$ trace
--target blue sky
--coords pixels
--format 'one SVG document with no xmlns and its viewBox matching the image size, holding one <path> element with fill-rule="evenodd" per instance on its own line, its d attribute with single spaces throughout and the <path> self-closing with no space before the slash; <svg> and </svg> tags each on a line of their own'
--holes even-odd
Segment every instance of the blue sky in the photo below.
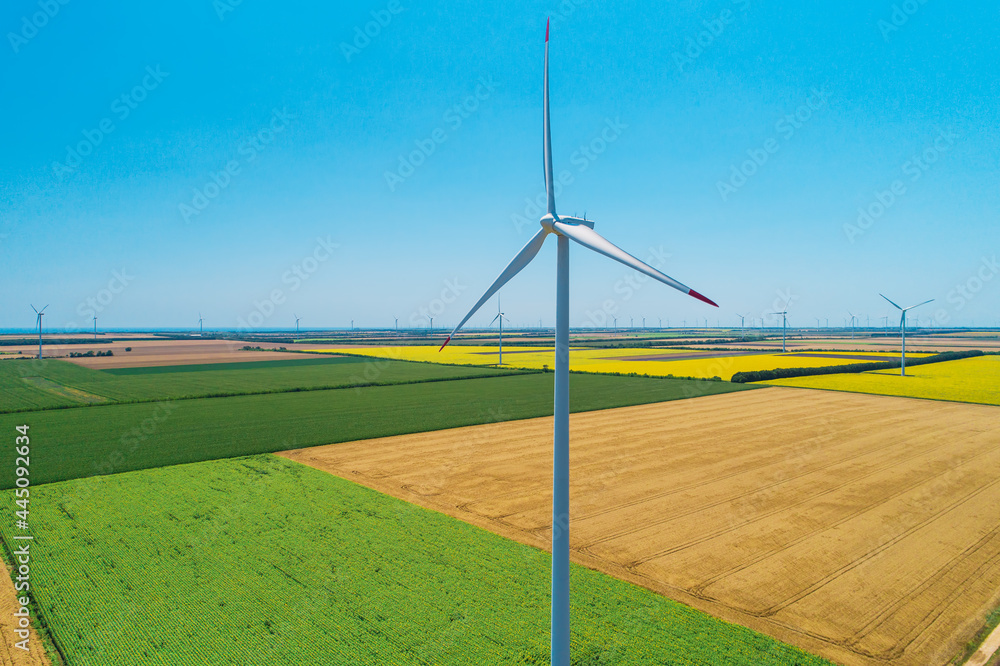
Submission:
<svg viewBox="0 0 1000 666">
<path fill-rule="evenodd" d="M 572 325 L 646 317 L 648 323 L 737 322 L 736 311 L 757 318 L 791 298 L 789 325 L 814 325 L 817 317 L 842 324 L 848 310 L 878 319 L 889 312 L 878 291 L 906 304 L 936 298 L 915 315 L 945 325 L 997 325 L 1000 315 L 998 252 L 998 9 L 981 1 L 954 7 L 938 2 L 763 3 L 756 0 L 600 3 L 590 0 L 453 3 L 265 3 L 254 0 L 181 0 L 163 5 L 11 0 L 1 9 L 0 82 L 6 92 L 3 113 L 0 328 L 28 328 L 34 321 L 29 305 L 51 303 L 47 325 L 88 327 L 95 311 L 102 327 L 196 327 L 199 310 L 210 328 L 293 326 L 296 313 L 305 327 L 423 325 L 423 313 L 435 314 L 435 327 L 452 327 L 537 227 L 529 201 L 541 192 L 541 81 L 545 16 L 552 15 L 551 74 L 554 170 L 567 173 L 558 211 L 588 215 L 607 238 L 720 303 L 718 311 L 662 286 L 638 281 L 624 267 L 579 248 L 572 255 Z M 515 324 L 554 324 L 554 241 L 503 291 L 504 309 Z M 471 322 L 484 326 L 495 314 L 494 302 Z"/>
</svg>

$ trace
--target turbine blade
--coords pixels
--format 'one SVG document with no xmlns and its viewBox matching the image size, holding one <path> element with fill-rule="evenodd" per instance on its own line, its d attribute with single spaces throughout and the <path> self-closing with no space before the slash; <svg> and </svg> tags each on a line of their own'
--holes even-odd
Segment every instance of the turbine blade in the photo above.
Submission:
<svg viewBox="0 0 1000 666">
<path fill-rule="evenodd" d="M 908 310 L 916 308 L 931 302 L 935 299 L 931 299 L 904 309 Z"/>
<path fill-rule="evenodd" d="M 545 229 L 541 229 L 529 241 L 513 259 L 479 300 L 459 323 L 441 346 L 440 351 L 445 347 L 459 330 L 478 310 L 488 300 L 505 284 L 530 263 L 540 250 L 549 232 Z"/>
<path fill-rule="evenodd" d="M 904 309 L 892 301 L 882 294 L 879 295 L 891 304 L 898 309 L 902 311 Z"/>
<path fill-rule="evenodd" d="M 499 314 L 494 317 L 494 318 L 491 322 L 490 326 L 492 326 L 497 320 L 501 315 Z"/>
<path fill-rule="evenodd" d="M 619 262 L 680 291 L 717 308 L 716 303 L 696 291 L 650 266 L 609 242 L 592 229 L 587 226 L 555 221 L 552 226 L 555 230 L 582 245 Z"/>
<path fill-rule="evenodd" d="M 555 215 L 555 201 L 551 146 L 549 98 L 549 21 L 547 18 L 545 45 L 544 68 L 543 101 L 543 162 L 544 174 L 547 197 L 547 213 Z"/>
</svg>

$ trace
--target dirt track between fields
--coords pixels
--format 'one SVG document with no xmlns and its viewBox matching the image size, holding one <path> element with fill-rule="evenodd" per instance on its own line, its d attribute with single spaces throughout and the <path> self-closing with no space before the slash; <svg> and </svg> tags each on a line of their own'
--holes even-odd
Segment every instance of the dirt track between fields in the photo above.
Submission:
<svg viewBox="0 0 1000 666">
<path fill-rule="evenodd" d="M 33 625 L 29 628 L 28 651 L 15 647 L 15 642 L 22 640 L 14 634 L 18 618 L 14 618 L 14 613 L 19 611 L 20 606 L 17 601 L 18 595 L 6 566 L 0 564 L 3 568 L 0 572 L 0 630 L 3 646 L 0 652 L 0 666 L 49 666 L 51 662 L 46 655 L 40 638 Z"/>
<path fill-rule="evenodd" d="M 722 618 L 748 626 L 846 665 L 908 665 L 945 664 L 976 633 L 989 609 L 1000 599 L 1000 408 L 867 395 L 777 388 L 572 415 L 571 420 L 571 544 L 574 561 L 644 586 Z M 542 418 L 304 449 L 280 454 L 534 546 L 548 548 L 551 505 L 551 418 Z"/>
</svg>

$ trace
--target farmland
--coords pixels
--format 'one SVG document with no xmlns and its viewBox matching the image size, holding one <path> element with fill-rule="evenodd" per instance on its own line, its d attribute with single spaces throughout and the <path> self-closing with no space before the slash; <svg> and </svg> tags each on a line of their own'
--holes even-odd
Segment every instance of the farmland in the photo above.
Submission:
<svg viewBox="0 0 1000 666">
<path fill-rule="evenodd" d="M 28 423 L 39 445 L 33 456 L 32 478 L 36 483 L 315 445 L 540 416 L 551 414 L 552 374 L 532 373 L 445 381 L 113 405 L 0 415 L 0 431 L 12 431 L 17 424 Z M 757 388 L 720 382 L 583 375 L 573 376 L 572 411 L 586 411 Z M 0 469 L 0 487 L 11 487 L 13 470 L 10 466 Z M 418 365 L 431 371 L 449 373 L 456 368 Z M 184 380 L 199 373 L 180 373 Z M 171 377 L 173 372 L 148 376 Z"/>
<path fill-rule="evenodd" d="M 572 371 L 603 373 L 634 374 L 663 377 L 671 376 L 709 379 L 716 377 L 727 381 L 737 372 L 783 368 L 816 367 L 894 359 L 895 354 L 883 352 L 828 352 L 804 351 L 783 353 L 758 353 L 669 349 L 631 348 L 602 349 L 574 348 L 570 352 L 570 367 Z M 331 350 L 339 354 L 360 354 L 383 358 L 466 365 L 482 365 L 495 364 L 498 358 L 497 347 L 467 346 L 448 346 L 439 352 L 437 347 L 419 346 Z M 514 347 L 504 351 L 505 367 L 532 369 L 551 367 L 553 363 L 552 348 Z M 312 351 L 332 351 L 317 348 Z M 916 358 L 926 354 L 912 354 Z"/>
<path fill-rule="evenodd" d="M 1000 356 L 992 355 L 913 367 L 907 367 L 907 376 L 901 377 L 898 370 L 885 370 L 856 374 L 839 374 L 774 380 L 762 383 L 766 384 L 906 397 L 996 405 L 1000 405 Z"/>
<path fill-rule="evenodd" d="M 198 397 L 253 394 L 366 385 L 386 385 L 511 374 L 518 371 L 492 368 L 474 368 L 393 361 L 376 361 L 355 357 L 307 357 L 300 360 L 288 360 L 96 370 L 59 360 L 0 362 L 0 412 L 5 412 L 119 402 L 143 402 Z"/>
<path fill-rule="evenodd" d="M 1000 464 L 1000 421 L 996 407 L 781 388 L 573 415 L 571 547 L 575 561 L 636 583 L 725 619 L 740 623 L 844 664 L 914 666 L 945 662 L 962 649 L 1000 598 L 1000 520 L 996 511 L 1000 490 L 995 471 Z M 551 419 L 537 419 L 288 452 L 284 455 L 529 544 L 545 548 L 550 538 Z"/>
<path fill-rule="evenodd" d="M 272 664 L 547 663 L 548 646 L 548 554 L 464 523 L 275 456 L 256 456 L 52 484 L 37 488 L 34 524 L 37 595 L 59 647 L 72 665 L 194 664 Z M 584 663 L 644 666 L 655 663 L 819 666 L 824 661 L 739 626 L 728 624 L 626 582 L 579 566 L 572 570 L 573 647 Z"/>
</svg>

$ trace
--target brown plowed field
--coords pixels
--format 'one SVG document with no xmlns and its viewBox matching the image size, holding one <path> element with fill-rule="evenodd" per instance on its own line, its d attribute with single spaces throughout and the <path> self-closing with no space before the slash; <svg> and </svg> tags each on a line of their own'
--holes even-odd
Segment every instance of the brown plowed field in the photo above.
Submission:
<svg viewBox="0 0 1000 666">
<path fill-rule="evenodd" d="M 571 419 L 571 543 L 575 560 L 845 664 L 943 665 L 971 638 L 1000 596 L 1000 408 L 899 398 L 777 388 L 572 415 Z M 543 418 L 303 449 L 283 455 L 532 545 L 548 547 L 551 504 L 551 419 Z"/>
</svg>

